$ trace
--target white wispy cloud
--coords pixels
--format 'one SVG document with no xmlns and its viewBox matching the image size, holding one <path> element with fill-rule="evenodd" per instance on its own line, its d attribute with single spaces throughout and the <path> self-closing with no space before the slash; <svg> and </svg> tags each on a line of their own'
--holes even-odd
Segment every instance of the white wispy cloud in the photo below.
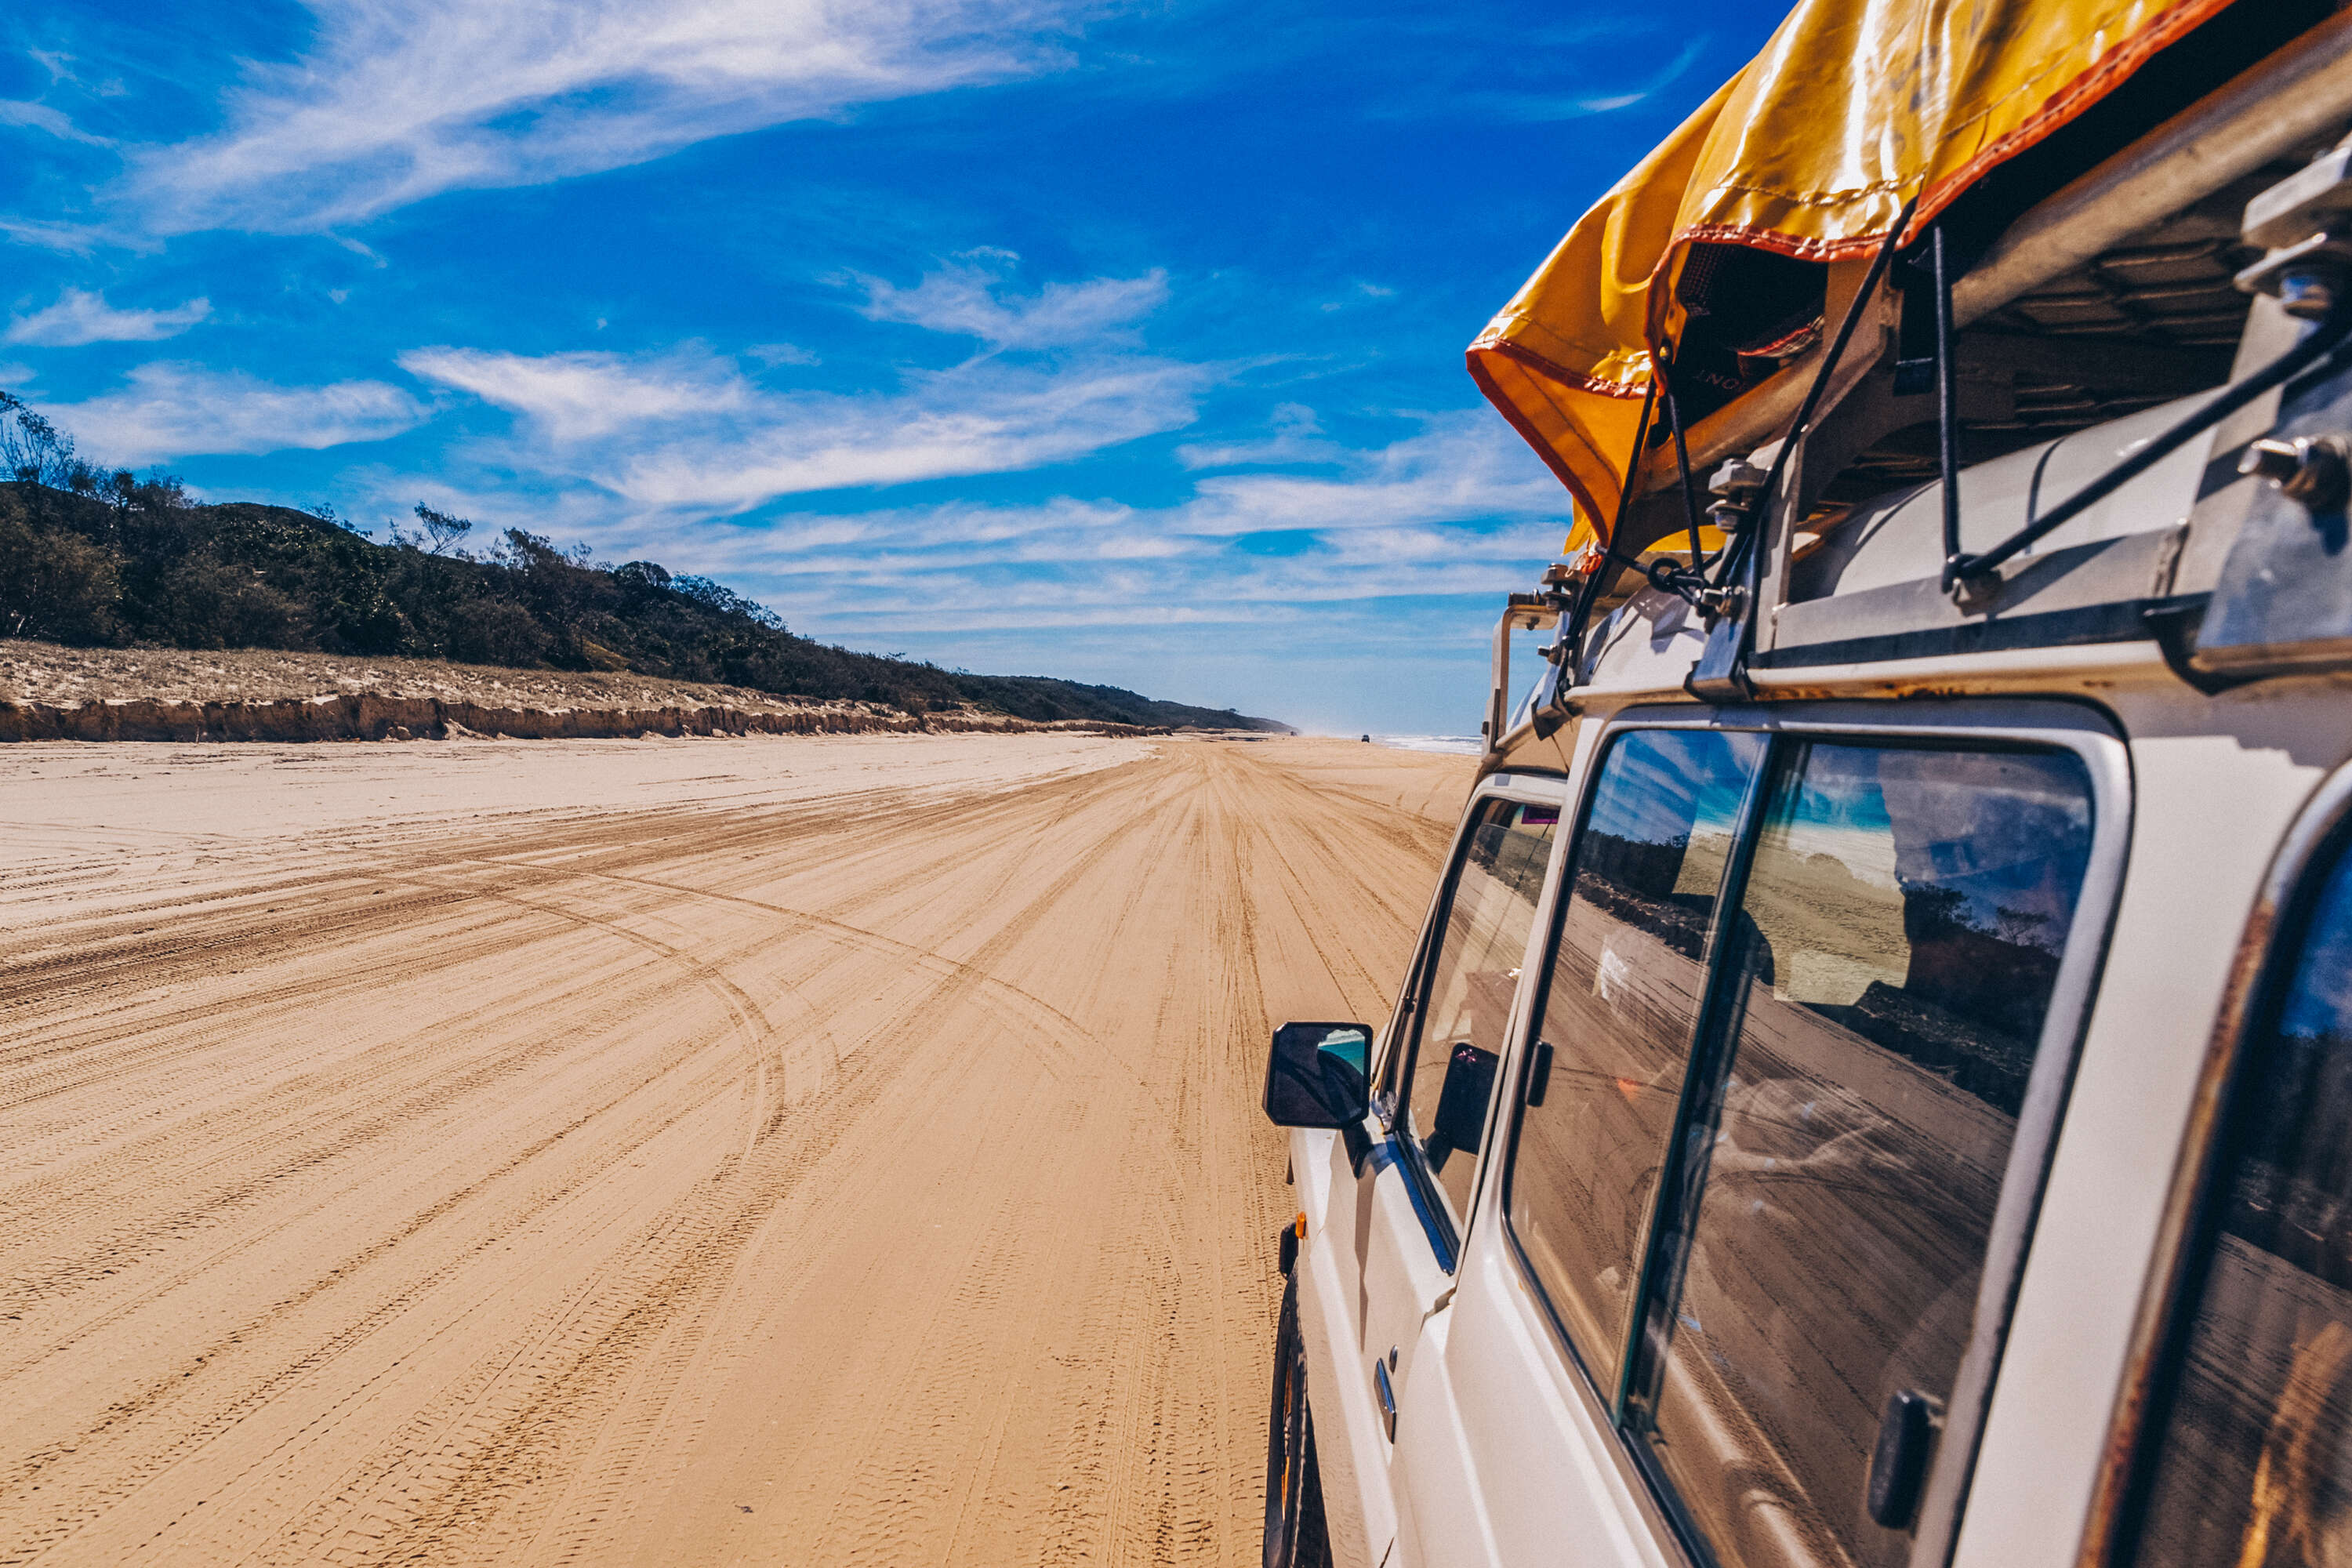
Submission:
<svg viewBox="0 0 2352 1568">
<path fill-rule="evenodd" d="M 1351 455 L 1338 443 L 1321 439 L 1322 428 L 1313 410 L 1300 404 L 1286 403 L 1276 405 L 1270 419 L 1272 436 L 1240 442 L 1188 444 L 1178 447 L 1175 455 L 1187 468 L 1197 468 L 1293 465 L 1328 465 L 1344 461 Z"/>
<path fill-rule="evenodd" d="M 1467 411 L 1428 417 L 1421 432 L 1372 451 L 1348 454 L 1342 474 L 1331 477 L 1283 474 L 1215 475 L 1199 481 L 1196 498 L 1176 514 L 1183 531 L 1213 536 L 1296 531 L 1330 532 L 1504 517 L 1551 516 L 1564 512 L 1564 491 L 1519 440 L 1488 413 Z"/>
<path fill-rule="evenodd" d="M 97 98 L 124 97 L 128 89 L 121 78 L 112 76 L 93 78 L 77 68 L 82 62 L 76 57 L 58 50 L 26 49 L 26 55 L 42 67 L 48 76 L 52 87 L 63 84 L 78 88 Z"/>
<path fill-rule="evenodd" d="M 1196 397 L 1216 374 L 1204 366 L 1139 357 L 1066 367 L 1024 367 L 993 363 L 909 376 L 903 392 L 877 395 L 768 395 L 746 416 L 704 431 L 651 443 L 625 462 L 593 477 L 613 491 L 646 505 L 673 509 L 740 510 L 782 495 L 1034 468 L 1182 426 L 1194 418 Z"/>
<path fill-rule="evenodd" d="M 741 410 L 758 396 L 756 390 L 731 364 L 690 348 L 659 356 L 635 358 L 613 353 L 580 352 L 535 356 L 462 348 L 435 347 L 408 352 L 398 358 L 402 367 L 418 377 L 457 389 L 527 418 L 544 441 L 564 447 L 630 429 Z"/>
<path fill-rule="evenodd" d="M 1702 58 L 1711 40 L 1706 33 L 1688 38 L 1672 58 L 1644 78 L 1608 90 L 1580 93 L 1540 88 L 1515 90 L 1504 87 L 1484 86 L 1468 89 L 1459 96 L 1462 109 L 1500 121 L 1531 123 L 1559 122 L 1614 112 L 1642 104 L 1675 84 Z"/>
<path fill-rule="evenodd" d="M 1102 278 L 1078 283 L 1049 282 L 1039 294 L 1024 298 L 1002 296 L 996 287 L 1004 280 L 1003 264 L 1018 259 L 1008 252 L 980 251 L 924 277 L 914 289 L 901 289 L 880 279 L 859 279 L 868 293 L 864 313 L 871 320 L 909 323 L 936 331 L 974 338 L 1000 349 L 1038 349 L 1132 341 L 1129 327 L 1163 304 L 1169 292 L 1165 270 L 1157 268 L 1134 279 Z"/>
<path fill-rule="evenodd" d="M 198 297 L 169 310 L 116 309 L 108 305 L 101 293 L 67 287 L 54 303 L 30 314 L 13 318 L 0 341 L 38 346 L 74 346 L 100 342 L 136 342 L 157 341 L 177 335 L 211 315 L 209 299 Z"/>
<path fill-rule="evenodd" d="M 1490 416 L 1467 412 L 1425 417 L 1419 431 L 1370 449 L 1339 448 L 1340 476 L 1309 482 L 1312 501 L 1302 504 L 1291 475 L 1219 476 L 1199 482 L 1192 497 L 1154 507 L 1066 496 L 1031 504 L 946 503 L 715 522 L 642 510 L 607 490 L 587 505 L 573 497 L 566 525 L 614 559 L 652 554 L 675 569 L 708 573 L 769 599 L 798 625 L 878 634 L 950 625 L 961 631 L 1066 628 L 1121 623 L 1257 625 L 1309 605 L 1336 605 L 1393 598 L 1498 593 L 1523 581 L 1560 545 L 1568 498 L 1537 459 Z"/>
<path fill-rule="evenodd" d="M 22 244 L 68 255 L 88 256 L 101 243 L 118 243 L 117 237 L 98 226 L 69 222 L 21 219 L 0 216 L 0 235 Z M 128 248 L 148 248 L 144 244 L 130 244 Z"/>
<path fill-rule="evenodd" d="M 757 384 L 732 362 L 695 348 L 647 358 L 589 352 L 535 356 L 438 346 L 404 353 L 399 363 L 412 374 L 518 415 L 520 437 L 507 460 L 560 479 L 584 480 L 642 507 L 692 513 L 736 513 L 786 495 L 1034 468 L 1183 426 L 1194 419 L 1198 395 L 1224 374 L 1221 369 L 1143 354 L 1087 353 L 1024 359 L 982 357 L 944 370 L 903 372 L 894 388 L 866 393 L 777 392 Z M 1058 342 L 1102 312 L 1070 310 L 1051 335 Z"/>
<path fill-rule="evenodd" d="M 240 373 L 221 373 L 191 364 L 163 362 L 131 371 L 126 387 L 75 404 L 48 405 L 44 411 L 75 437 L 84 455 L 110 465 L 135 466 L 195 455 L 259 453 L 289 448 L 313 449 L 390 437 L 420 423 L 429 412 L 408 394 L 382 381 L 356 380 L 313 386 L 284 386 Z"/>
<path fill-rule="evenodd" d="M 1367 300 L 1381 300 L 1394 298 L 1397 292 L 1394 288 L 1359 280 L 1344 298 L 1323 301 L 1318 308 L 1324 313 L 1335 313 L 1360 304 Z"/>
<path fill-rule="evenodd" d="M 751 345 L 744 351 L 745 356 L 771 369 L 784 366 L 814 366 L 822 363 L 821 356 L 812 350 L 789 342 L 773 342 Z"/>
<path fill-rule="evenodd" d="M 66 113 L 50 105 L 35 100 L 0 100 L 0 125 L 14 125 L 39 131 L 62 140 L 101 148 L 114 145 L 110 140 L 80 130 Z"/>
<path fill-rule="evenodd" d="M 858 105 L 1019 77 L 1066 63 L 1055 39 L 1083 16 L 1083 0 L 307 0 L 318 21 L 313 48 L 291 64 L 255 64 L 226 102 L 226 127 L 216 134 L 137 155 L 127 189 L 148 227 L 169 233 L 219 226 L 294 233 L 352 224 L 446 190 L 535 184 L 644 162 L 706 139 L 800 119 L 835 116 Z"/>
</svg>

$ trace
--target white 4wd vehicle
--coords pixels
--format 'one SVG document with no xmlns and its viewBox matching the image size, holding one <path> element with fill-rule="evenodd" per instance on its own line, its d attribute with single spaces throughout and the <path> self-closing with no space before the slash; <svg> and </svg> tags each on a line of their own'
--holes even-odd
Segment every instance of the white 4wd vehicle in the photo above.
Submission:
<svg viewBox="0 0 2352 1568">
<path fill-rule="evenodd" d="M 1495 1564 L 2252 1568 L 2352 1563 L 2352 15 L 2202 9 L 2280 36 L 2185 32 L 2144 58 L 2173 74 L 2052 152 L 1998 204 L 1771 281 L 1773 320 L 1741 321 L 1763 274 L 1711 298 L 1686 287 L 1659 363 L 1746 363 L 1703 418 L 1653 395 L 1610 529 L 1504 619 L 1487 758 L 1391 1019 L 1288 1025 L 1275 1037 L 1265 1103 L 1289 1134 L 1299 1225 L 1286 1236 L 1267 1494 L 1266 1563 L 1427 1568 Z M 1543 677 L 1515 716 L 1503 712 L 1510 632 L 1556 623 Z M 1706 537 L 1686 485 L 1724 463 Z"/>
</svg>

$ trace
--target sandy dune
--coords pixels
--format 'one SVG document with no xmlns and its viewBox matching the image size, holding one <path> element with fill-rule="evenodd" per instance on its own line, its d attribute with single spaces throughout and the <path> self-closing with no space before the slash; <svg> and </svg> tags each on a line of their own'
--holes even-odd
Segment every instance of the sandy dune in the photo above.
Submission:
<svg viewBox="0 0 2352 1568">
<path fill-rule="evenodd" d="M 1154 742 L 1042 736 L 293 747 L 22 746 L 0 754 L 0 1563 L 961 1563 L 1255 1562 L 1276 1225 L 1288 1212 L 1277 1142 L 1254 1109 L 1269 1019 L 1370 1015 L 1392 983 L 1470 773 L 1467 762 L 1329 742 Z"/>
</svg>

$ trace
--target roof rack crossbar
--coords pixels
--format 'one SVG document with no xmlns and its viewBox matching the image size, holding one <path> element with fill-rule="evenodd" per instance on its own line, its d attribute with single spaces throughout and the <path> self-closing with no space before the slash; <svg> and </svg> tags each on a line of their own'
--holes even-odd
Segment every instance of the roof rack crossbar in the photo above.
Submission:
<svg viewBox="0 0 2352 1568">
<path fill-rule="evenodd" d="M 2339 292 L 2326 317 L 2299 342 L 2262 369 L 2230 385 L 2049 511 L 1983 552 L 1954 556 L 1946 566 L 1946 584 L 1956 585 L 1984 575 L 2088 510 L 2178 450 L 2180 447 L 2263 395 L 2324 362 L 2339 366 L 2348 358 L 2347 338 L 2352 336 L 2352 293 Z"/>
</svg>

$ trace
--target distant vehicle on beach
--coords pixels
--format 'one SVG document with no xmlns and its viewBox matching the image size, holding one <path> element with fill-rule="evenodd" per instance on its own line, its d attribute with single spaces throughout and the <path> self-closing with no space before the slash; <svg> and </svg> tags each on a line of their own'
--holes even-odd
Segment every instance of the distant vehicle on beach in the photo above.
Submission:
<svg viewBox="0 0 2352 1568">
<path fill-rule="evenodd" d="M 1265 1515 L 1266 1568 L 1560 1563 L 1732 1568 L 2263 1568 L 2352 1562 L 2352 14 L 2314 2 L 1804 0 L 1762 55 L 1602 198 L 1470 348 L 1473 375 L 1574 496 L 1567 557 L 1507 603 L 1496 632 L 1479 779 L 1388 1019 L 1289 1023 L 1274 1035 L 1264 1105 L 1287 1135 L 1297 1215 L 1283 1231 Z M 1512 680 L 1512 636 L 1552 632 L 1533 680 Z"/>
</svg>

